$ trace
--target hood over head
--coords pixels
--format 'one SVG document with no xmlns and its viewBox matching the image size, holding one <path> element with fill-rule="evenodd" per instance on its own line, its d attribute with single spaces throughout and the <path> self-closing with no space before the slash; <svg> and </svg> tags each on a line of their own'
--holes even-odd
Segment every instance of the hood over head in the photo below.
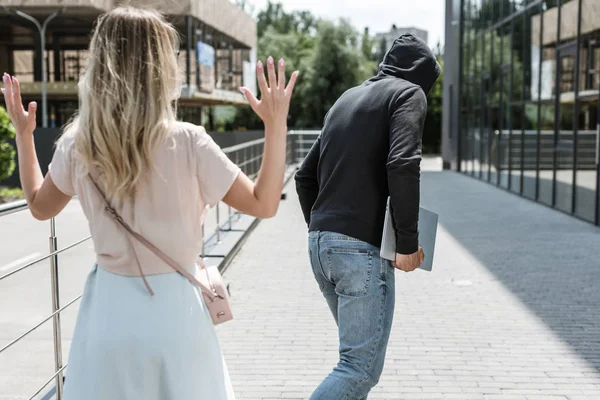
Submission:
<svg viewBox="0 0 600 400">
<path fill-rule="evenodd" d="M 396 39 L 386 54 L 379 68 L 378 77 L 385 76 L 391 76 L 404 79 L 420 86 L 426 95 L 440 75 L 441 68 L 432 52 L 425 42 L 419 38 L 411 34 L 404 34 Z"/>
</svg>

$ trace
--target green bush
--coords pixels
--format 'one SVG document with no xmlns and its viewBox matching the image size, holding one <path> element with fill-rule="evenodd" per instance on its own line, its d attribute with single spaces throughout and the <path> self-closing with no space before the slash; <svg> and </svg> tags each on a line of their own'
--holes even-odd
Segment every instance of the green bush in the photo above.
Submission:
<svg viewBox="0 0 600 400">
<path fill-rule="evenodd" d="M 7 142 L 14 138 L 16 133 L 8 115 L 4 108 L 0 107 L 0 181 L 1 181 L 11 176 L 15 168 L 15 154 L 16 154 L 14 146 Z"/>
<path fill-rule="evenodd" d="M 23 199 L 24 197 L 23 191 L 19 188 L 0 188 L 0 204 L 5 203 L 7 203 Z"/>
</svg>

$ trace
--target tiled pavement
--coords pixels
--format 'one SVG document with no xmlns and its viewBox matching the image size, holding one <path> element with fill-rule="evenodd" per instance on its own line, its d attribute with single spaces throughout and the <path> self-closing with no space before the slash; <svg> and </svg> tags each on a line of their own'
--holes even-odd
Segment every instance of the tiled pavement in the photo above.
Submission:
<svg viewBox="0 0 600 400">
<path fill-rule="evenodd" d="M 600 398 L 600 229 L 472 179 L 450 172 L 424 172 L 422 186 L 423 204 L 441 213 L 434 272 L 398 273 L 396 314 L 384 374 L 369 399 L 591 400 Z M 224 276 L 231 282 L 236 320 L 218 328 L 238 399 L 306 399 L 337 361 L 337 330 L 312 275 L 308 262 L 305 227 L 293 186 L 289 185 L 285 190 L 288 195 L 275 218 L 260 222 Z"/>
</svg>

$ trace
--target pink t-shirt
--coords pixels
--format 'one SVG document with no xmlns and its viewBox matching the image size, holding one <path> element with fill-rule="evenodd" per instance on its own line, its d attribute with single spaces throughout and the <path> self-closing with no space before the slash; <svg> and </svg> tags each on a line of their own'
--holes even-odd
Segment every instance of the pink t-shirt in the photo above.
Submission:
<svg viewBox="0 0 600 400">
<path fill-rule="evenodd" d="M 191 124 L 178 122 L 173 126 L 171 137 L 156 150 L 152 161 L 154 168 L 149 170 L 144 180 L 137 189 L 135 199 L 111 204 L 131 227 L 179 264 L 185 267 L 190 266 L 197 260 L 202 244 L 202 225 L 206 208 L 218 204 L 230 189 L 240 170 L 221 150 L 203 128 Z M 68 138 L 56 149 L 49 171 L 57 188 L 66 194 L 78 197 L 88 221 L 96 252 L 98 265 L 108 271 L 122 275 L 135 276 L 139 275 L 136 258 L 139 262 L 145 275 L 174 272 L 174 270 L 142 245 L 129 236 L 109 215 L 100 196 L 87 176 L 82 174 L 83 168 L 75 159 L 72 138 Z"/>
</svg>

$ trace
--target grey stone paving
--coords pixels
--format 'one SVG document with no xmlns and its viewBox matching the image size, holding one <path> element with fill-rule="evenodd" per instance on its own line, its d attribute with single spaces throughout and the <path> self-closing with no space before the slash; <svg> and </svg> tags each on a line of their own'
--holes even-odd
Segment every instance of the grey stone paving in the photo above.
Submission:
<svg viewBox="0 0 600 400">
<path fill-rule="evenodd" d="M 441 213 L 434 272 L 398 273 L 396 314 L 383 377 L 369 399 L 583 400 L 600 399 L 600 262 L 598 256 L 600 229 L 473 179 L 449 172 L 424 172 L 422 186 L 423 204 Z M 226 278 L 231 282 L 236 320 L 218 328 L 238 399 L 305 399 L 336 363 L 338 332 L 314 280 L 308 263 L 305 227 L 293 186 L 286 187 L 288 199 L 282 202 L 277 217 L 260 223 L 226 273 Z"/>
<path fill-rule="evenodd" d="M 474 180 L 453 173 L 425 172 L 423 182 L 423 203 L 441 214 L 441 225 L 434 273 L 397 274 L 398 298 L 396 316 L 385 372 L 371 399 L 600 400 L 600 262 L 598 256 L 600 229 Z M 305 229 L 292 185 L 288 187 L 277 218 L 261 222 L 225 275 L 232 283 L 236 320 L 218 329 L 239 399 L 305 399 L 336 362 L 337 342 L 335 326 L 313 279 L 308 262 Z M 47 262 L 0 283 L 0 341 L 3 345 L 49 314 L 50 294 Z M 21 343 L 0 356 L 0 400 L 25 399 L 53 373 L 50 323 Z M 9 217 L 2 217 L 0 267 L 8 272 L 13 261 L 31 253 L 47 254 L 48 224 L 35 221 L 25 212 Z M 61 296 L 64 303 L 79 294 L 93 260 L 92 244 L 87 242 L 61 255 Z M 59 245 L 64 246 L 88 234 L 87 223 L 75 201 L 58 218 Z M 78 304 L 63 314 L 63 359 L 66 359 Z M 427 160 L 432 167 L 439 167 L 439 160 Z M 206 234 L 213 230 L 212 216 Z"/>
</svg>

